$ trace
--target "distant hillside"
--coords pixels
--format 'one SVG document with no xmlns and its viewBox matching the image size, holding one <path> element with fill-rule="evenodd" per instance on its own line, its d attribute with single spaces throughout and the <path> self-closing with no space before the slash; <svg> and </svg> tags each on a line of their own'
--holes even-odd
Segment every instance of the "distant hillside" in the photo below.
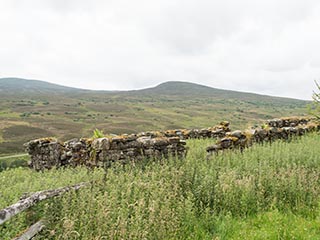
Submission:
<svg viewBox="0 0 320 240">
<path fill-rule="evenodd" d="M 198 128 L 212 126 L 223 120 L 229 120 L 234 128 L 243 128 L 270 118 L 306 114 L 306 105 L 310 102 L 300 100 L 267 96 L 255 94 L 217 89 L 197 84 L 184 82 L 166 82 L 152 88 L 132 91 L 95 91 L 66 87 L 41 81 L 12 78 L 2 78 L 0 82 L 0 154 L 23 151 L 22 144 L 31 139 L 48 136 L 55 136 L 63 140 L 79 137 L 87 137 L 92 135 L 92 131 L 96 128 L 100 129 L 107 133 L 129 133 L 149 130 L 183 128 Z"/>
<path fill-rule="evenodd" d="M 150 88 L 139 90 L 136 92 L 141 93 L 159 94 L 164 95 L 177 95 L 179 96 L 187 94 L 196 95 L 200 96 L 203 95 L 210 95 L 220 93 L 225 91 L 221 90 L 202 85 L 193 83 L 185 82 L 173 81 L 169 81 L 160 84 L 152 88 Z"/>
<path fill-rule="evenodd" d="M 29 94 L 38 93 L 49 93 L 53 94 L 60 93 L 81 92 L 85 91 L 85 90 L 74 88 L 64 86 L 43 81 L 35 80 L 31 80 L 16 78 L 0 78 L 0 92 L 5 93 L 9 93 L 16 92 Z"/>
<path fill-rule="evenodd" d="M 190 97 L 199 98 L 208 97 L 220 99 L 256 100 L 263 101 L 269 101 L 296 102 L 307 102 L 301 100 L 286 98 L 263 95 L 251 93 L 218 89 L 194 83 L 177 81 L 170 81 L 162 83 L 154 87 L 139 90 L 123 91 L 116 91 L 98 90 L 100 91 L 82 89 L 69 87 L 38 80 L 30 80 L 18 78 L 0 78 L 0 92 L 5 93 L 18 93 L 33 94 L 37 93 L 62 94 L 76 93 L 81 94 L 88 94 L 92 96 L 98 96 L 106 94 L 110 94 L 114 96 L 167 96 L 175 98 L 178 97 Z"/>
<path fill-rule="evenodd" d="M 136 94 L 162 95 L 165 95 L 181 97 L 181 96 L 186 97 L 213 97 L 219 99 L 227 99 L 250 100 L 269 101 L 274 102 L 272 101 L 291 102 L 301 102 L 301 100 L 294 99 L 290 98 L 277 97 L 244 92 L 235 91 L 219 89 L 210 87 L 203 85 L 187 82 L 173 81 L 169 81 L 160 84 L 155 87 L 135 91 Z"/>
</svg>

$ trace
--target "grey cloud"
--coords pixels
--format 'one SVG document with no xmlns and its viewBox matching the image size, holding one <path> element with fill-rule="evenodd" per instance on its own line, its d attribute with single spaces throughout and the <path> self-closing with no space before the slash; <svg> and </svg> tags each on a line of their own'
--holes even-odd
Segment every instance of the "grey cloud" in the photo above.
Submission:
<svg viewBox="0 0 320 240">
<path fill-rule="evenodd" d="M 141 88 L 154 85 L 167 80 L 179 80 L 196 82 L 214 87 L 309 99 L 314 87 L 313 80 L 320 77 L 320 63 L 319 52 L 320 2 L 316 0 L 268 0 L 245 0 L 241 1 L 233 0 L 218 1 L 202 0 L 157 0 L 153 1 L 141 0 L 97 0 L 93 1 L 81 0 L 2 0 L 0 4 L 0 27 L 2 31 L 0 42 L 0 77 L 11 76 L 40 79 L 67 85 L 96 89 L 122 89 Z"/>
</svg>

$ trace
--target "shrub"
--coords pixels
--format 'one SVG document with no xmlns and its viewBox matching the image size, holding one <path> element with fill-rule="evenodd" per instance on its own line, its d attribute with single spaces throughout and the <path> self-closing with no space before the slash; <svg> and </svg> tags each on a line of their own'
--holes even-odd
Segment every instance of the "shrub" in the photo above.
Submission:
<svg viewBox="0 0 320 240">
<path fill-rule="evenodd" d="M 104 132 L 98 129 L 96 129 L 93 131 L 93 135 L 92 138 L 96 139 L 97 138 L 101 138 L 105 136 L 105 134 L 103 133 Z"/>
</svg>

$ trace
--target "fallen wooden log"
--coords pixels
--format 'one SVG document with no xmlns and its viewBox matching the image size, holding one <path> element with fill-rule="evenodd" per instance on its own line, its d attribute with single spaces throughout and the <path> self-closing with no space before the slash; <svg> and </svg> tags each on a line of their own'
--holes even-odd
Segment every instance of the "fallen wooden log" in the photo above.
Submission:
<svg viewBox="0 0 320 240">
<path fill-rule="evenodd" d="M 16 203 L 4 209 L 0 210 L 0 225 L 2 224 L 24 210 L 29 208 L 37 203 L 46 199 L 62 195 L 63 194 L 72 190 L 77 190 L 89 184 L 87 183 L 82 183 L 71 186 L 63 187 L 57 189 L 40 191 L 32 194 L 32 195 L 23 199 L 22 199 Z"/>
<path fill-rule="evenodd" d="M 42 230 L 45 226 L 44 222 L 45 221 L 41 220 L 34 224 L 28 229 L 20 236 L 13 239 L 14 240 L 29 240 L 31 239 Z"/>
</svg>

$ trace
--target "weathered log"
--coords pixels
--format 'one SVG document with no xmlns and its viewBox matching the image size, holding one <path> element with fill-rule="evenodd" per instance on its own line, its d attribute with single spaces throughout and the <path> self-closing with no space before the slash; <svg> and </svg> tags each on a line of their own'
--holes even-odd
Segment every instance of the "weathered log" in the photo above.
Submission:
<svg viewBox="0 0 320 240">
<path fill-rule="evenodd" d="M 26 198 L 22 199 L 16 203 L 4 209 L 0 210 L 0 225 L 10 219 L 17 214 L 29 208 L 37 203 L 46 199 L 61 195 L 72 190 L 77 190 L 87 185 L 89 183 L 82 183 L 71 186 L 63 187 L 57 189 L 40 191 L 32 194 L 31 196 Z"/>
<path fill-rule="evenodd" d="M 31 239 L 42 230 L 45 226 L 44 222 L 45 221 L 41 220 L 34 224 L 28 229 L 20 236 L 13 239 L 14 240 L 29 240 Z"/>
</svg>

